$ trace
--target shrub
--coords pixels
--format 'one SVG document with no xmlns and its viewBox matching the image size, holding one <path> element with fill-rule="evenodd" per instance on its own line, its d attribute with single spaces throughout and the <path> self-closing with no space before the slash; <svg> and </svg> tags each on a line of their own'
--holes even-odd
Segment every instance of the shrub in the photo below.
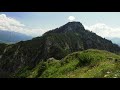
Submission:
<svg viewBox="0 0 120 90">
<path fill-rule="evenodd" d="M 92 61 L 93 59 L 89 54 L 85 53 L 84 54 L 80 54 L 79 59 L 79 65 L 82 66 L 87 65 L 91 63 L 91 59 Z"/>
</svg>

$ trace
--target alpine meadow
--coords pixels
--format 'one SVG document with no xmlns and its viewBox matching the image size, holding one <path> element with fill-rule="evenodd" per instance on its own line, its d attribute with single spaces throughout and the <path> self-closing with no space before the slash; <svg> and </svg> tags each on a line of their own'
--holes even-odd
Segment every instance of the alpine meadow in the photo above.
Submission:
<svg viewBox="0 0 120 90">
<path fill-rule="evenodd" d="M 101 19 L 108 17 L 106 16 L 112 17 L 110 13 L 105 12 L 101 13 L 87 12 L 78 12 L 74 13 L 70 12 L 59 13 L 51 12 L 42 13 L 28 12 L 23 13 L 21 12 L 17 13 L 13 12 L 2 12 L 0 15 L 0 78 L 120 78 L 120 42 L 120 31 L 119 27 L 113 27 L 109 21 L 108 20 L 109 25 L 99 23 L 92 26 L 95 20 L 100 19 L 103 23 L 103 21 L 107 23 L 106 19 Z M 101 16 L 95 18 L 94 15 Z M 120 24 L 120 22 L 116 24 L 116 26 Z M 84 16 L 88 19 L 83 18 Z M 68 17 L 67 20 L 64 18 Z"/>
</svg>

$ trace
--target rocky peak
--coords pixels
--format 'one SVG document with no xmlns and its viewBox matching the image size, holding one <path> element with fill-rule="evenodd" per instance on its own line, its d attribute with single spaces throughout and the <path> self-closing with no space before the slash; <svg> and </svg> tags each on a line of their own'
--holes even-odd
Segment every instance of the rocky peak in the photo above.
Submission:
<svg viewBox="0 0 120 90">
<path fill-rule="evenodd" d="M 82 23 L 75 21 L 71 22 L 69 22 L 63 26 L 74 27 L 84 27 L 82 24 Z"/>
<path fill-rule="evenodd" d="M 65 33 L 69 31 L 76 31 L 74 32 L 78 31 L 85 30 L 84 25 L 83 27 L 82 23 L 75 21 L 71 22 L 69 22 L 64 25 L 60 27 L 55 29 L 48 32 L 46 33 Z"/>
<path fill-rule="evenodd" d="M 79 22 L 73 21 L 75 22 L 69 22 L 66 24 L 60 27 L 59 30 L 64 31 L 62 32 L 71 31 L 80 30 L 84 30 L 84 26 Z"/>
</svg>

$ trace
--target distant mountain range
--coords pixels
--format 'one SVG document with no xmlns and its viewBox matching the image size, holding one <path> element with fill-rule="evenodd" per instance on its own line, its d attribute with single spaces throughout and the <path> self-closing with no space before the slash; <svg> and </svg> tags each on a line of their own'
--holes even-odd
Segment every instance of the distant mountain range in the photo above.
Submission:
<svg viewBox="0 0 120 90">
<path fill-rule="evenodd" d="M 30 36 L 24 35 L 26 34 L 18 33 L 19 32 L 8 31 L 0 30 L 0 43 L 15 43 L 21 41 L 29 40 L 33 38 Z"/>
<path fill-rule="evenodd" d="M 41 37 L 37 37 L 30 40 L 25 41 L 21 41 L 15 44 L 9 45 L 4 44 L 0 45 L 0 72 L 5 72 L 14 73 L 18 71 L 19 70 L 23 70 L 27 72 L 27 70 L 30 70 L 37 66 L 40 62 L 46 61 L 50 58 L 54 58 L 58 60 L 60 60 L 69 54 L 74 52 L 81 51 L 89 49 L 93 49 L 106 50 L 115 53 L 120 53 L 120 47 L 117 45 L 112 43 L 111 41 L 101 37 L 92 32 L 88 30 L 85 30 L 84 26 L 79 22 L 69 22 L 64 25 L 60 27 L 49 31 L 44 34 Z M 22 39 L 23 37 L 22 38 L 20 34 L 20 38 L 18 40 Z M 16 39 L 14 40 L 15 41 L 16 41 Z M 2 37 L 4 37 L 3 35 Z"/>
</svg>

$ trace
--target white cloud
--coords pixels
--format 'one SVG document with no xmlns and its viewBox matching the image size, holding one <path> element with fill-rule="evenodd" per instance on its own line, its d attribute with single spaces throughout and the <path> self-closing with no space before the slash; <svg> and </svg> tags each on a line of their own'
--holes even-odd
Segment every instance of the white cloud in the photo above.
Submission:
<svg viewBox="0 0 120 90">
<path fill-rule="evenodd" d="M 26 29 L 22 30 L 26 33 L 25 34 L 35 37 L 40 36 L 46 32 L 50 30 L 45 29 L 47 30 L 38 28 L 35 29 L 36 28 L 32 29 L 28 29 L 30 30 Z"/>
<path fill-rule="evenodd" d="M 90 26 L 86 26 L 85 24 L 85 28 L 93 32 L 94 32 L 100 36 L 105 37 L 106 37 L 110 38 L 108 37 L 113 38 L 120 38 L 120 27 L 111 27 L 103 23 L 97 23 L 97 24 Z"/>
<path fill-rule="evenodd" d="M 23 24 L 19 21 L 13 18 L 9 17 L 8 17 L 4 14 L 0 14 L 0 30 L 8 31 L 12 31 L 21 33 L 31 36 L 40 36 L 47 31 L 49 30 L 44 30 L 40 28 L 34 29 L 35 28 L 32 29 L 28 28 Z"/>
<path fill-rule="evenodd" d="M 9 29 L 10 26 L 17 26 L 21 27 L 22 26 L 26 26 L 13 18 L 9 17 L 8 18 L 5 14 L 1 14 L 0 17 L 0 26 L 6 27 L 6 25 Z"/>
<path fill-rule="evenodd" d="M 9 17 L 4 14 L 0 14 L 0 30 L 12 31 L 21 33 L 32 36 L 37 37 L 35 36 L 40 36 L 44 33 L 48 31 L 48 29 L 44 30 L 46 29 L 38 28 L 34 28 L 30 29 L 32 28 L 27 28 L 26 25 L 25 25 L 19 21 L 13 18 Z M 100 36 L 105 37 L 116 38 L 120 38 L 120 27 L 111 27 L 103 23 L 99 23 L 89 26 L 84 25 L 86 29 L 87 29 L 94 32 Z M 67 18 L 71 21 L 75 20 L 75 17 L 74 16 L 70 16 Z"/>
<path fill-rule="evenodd" d="M 69 16 L 68 19 L 69 20 L 71 21 L 75 20 L 75 17 L 73 16 Z"/>
</svg>

